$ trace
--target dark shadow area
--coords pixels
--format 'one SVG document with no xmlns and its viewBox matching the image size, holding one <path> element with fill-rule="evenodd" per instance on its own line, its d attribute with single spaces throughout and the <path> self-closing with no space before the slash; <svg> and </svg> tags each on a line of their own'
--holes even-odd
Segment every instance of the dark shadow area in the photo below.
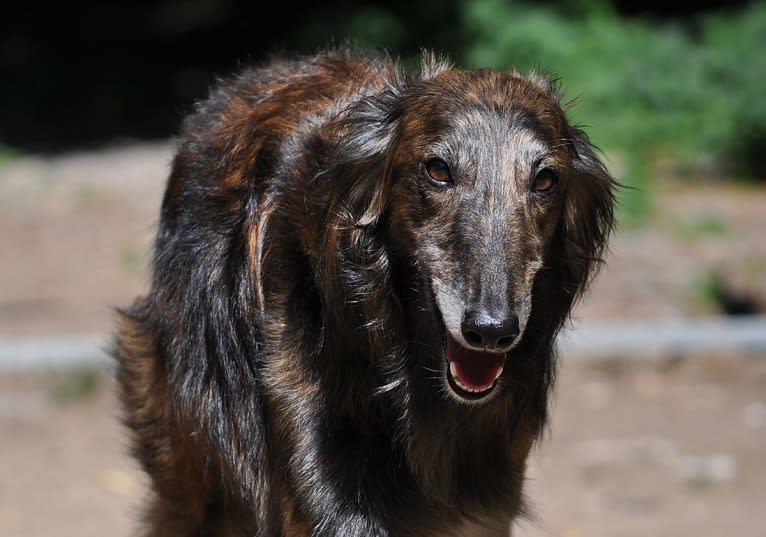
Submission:
<svg viewBox="0 0 766 537">
<path fill-rule="evenodd" d="M 48 151 L 98 144 L 123 137 L 147 139 L 170 136 L 194 101 L 203 96 L 216 77 L 231 74 L 240 64 L 260 61 L 277 52 L 309 52 L 326 45 L 352 39 L 364 46 L 384 47 L 399 54 L 414 55 L 424 46 L 462 58 L 466 37 L 459 18 L 464 4 L 458 1 L 372 2 L 286 0 L 268 3 L 238 0 L 183 0 L 137 1 L 113 0 L 53 4 L 45 7 L 11 3 L 4 8 L 0 31 L 0 143 L 23 150 Z M 731 7 L 733 3 L 709 0 L 701 3 L 663 2 L 621 2 L 615 5 L 599 0 L 560 1 L 543 3 L 573 16 L 604 6 L 621 14 L 680 19 L 695 10 Z"/>
<path fill-rule="evenodd" d="M 431 10 L 427 1 L 409 9 L 403 2 L 389 8 L 382 3 L 318 2 L 287 0 L 265 4 L 251 1 L 177 0 L 127 2 L 118 0 L 102 2 L 88 1 L 33 8 L 15 2 L 5 8 L 0 28 L 0 142 L 27 150 L 55 150 L 97 143 L 119 137 L 157 138 L 170 135 L 195 99 L 202 97 L 216 77 L 229 74 L 242 64 L 262 60 L 275 53 L 312 50 L 345 39 L 353 11 L 356 15 L 355 24 L 368 22 L 380 28 L 361 28 L 355 33 L 375 39 L 375 32 L 387 34 L 380 44 L 411 51 L 421 45 L 446 49 L 450 41 L 432 27 L 421 33 L 399 24 L 408 9 L 414 12 L 416 21 L 454 28 L 454 8 Z"/>
</svg>

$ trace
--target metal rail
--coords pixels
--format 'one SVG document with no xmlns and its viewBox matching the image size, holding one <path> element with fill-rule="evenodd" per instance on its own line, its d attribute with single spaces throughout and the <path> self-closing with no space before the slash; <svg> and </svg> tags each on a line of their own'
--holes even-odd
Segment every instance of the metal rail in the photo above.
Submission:
<svg viewBox="0 0 766 537">
<path fill-rule="evenodd" d="M 688 356 L 717 354 L 766 357 L 766 316 L 733 317 L 602 321 L 591 320 L 574 323 L 559 335 L 558 343 L 562 359 L 636 359 L 655 356 Z M 0 373 L 55 370 L 65 370 L 82 367 L 109 367 L 112 362 L 106 351 L 109 343 L 109 336 L 91 334 L 82 335 L 5 337 L 0 336 Z"/>
</svg>

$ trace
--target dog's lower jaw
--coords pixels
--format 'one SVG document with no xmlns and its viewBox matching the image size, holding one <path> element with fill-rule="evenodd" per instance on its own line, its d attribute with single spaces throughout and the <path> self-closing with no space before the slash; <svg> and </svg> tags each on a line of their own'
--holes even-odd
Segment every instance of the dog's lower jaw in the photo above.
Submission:
<svg viewBox="0 0 766 537">
<path fill-rule="evenodd" d="M 491 394 L 495 390 L 497 383 L 497 379 L 493 380 L 491 384 L 487 387 L 482 389 L 473 389 L 462 384 L 459 380 L 453 363 L 449 363 L 446 374 L 446 382 L 448 387 L 454 395 L 458 397 L 460 402 L 475 403 L 483 400 Z M 498 378 L 502 372 L 502 367 L 498 374 Z"/>
<path fill-rule="evenodd" d="M 450 365 L 445 365 L 444 372 L 444 381 L 445 391 L 450 399 L 462 405 L 473 406 L 484 405 L 495 399 L 499 394 L 501 390 L 501 382 L 500 375 L 487 389 L 480 391 L 470 391 L 463 388 L 457 383 L 450 371 Z M 449 364 L 446 360 L 445 364 Z"/>
</svg>

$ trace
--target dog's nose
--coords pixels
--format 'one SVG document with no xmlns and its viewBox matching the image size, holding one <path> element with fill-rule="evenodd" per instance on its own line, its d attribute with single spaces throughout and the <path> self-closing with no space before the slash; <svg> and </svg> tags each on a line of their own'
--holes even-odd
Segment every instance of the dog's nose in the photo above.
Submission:
<svg viewBox="0 0 766 537">
<path fill-rule="evenodd" d="M 513 313 L 504 317 L 491 315 L 487 312 L 470 310 L 465 313 L 461 325 L 462 335 L 469 344 L 479 347 L 502 349 L 509 347 L 519 335 L 519 320 L 517 315 Z"/>
</svg>

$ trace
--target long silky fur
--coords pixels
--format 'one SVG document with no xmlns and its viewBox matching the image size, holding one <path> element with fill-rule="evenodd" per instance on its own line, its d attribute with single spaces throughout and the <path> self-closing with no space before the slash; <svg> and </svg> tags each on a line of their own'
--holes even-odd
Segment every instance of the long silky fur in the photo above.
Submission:
<svg viewBox="0 0 766 537">
<path fill-rule="evenodd" d="M 613 183 L 582 131 L 572 126 L 564 139 L 572 154 L 573 181 L 545 262 L 534 283 L 534 304 L 524 338 L 510 353 L 503 387 L 514 394 L 492 407 L 460 408 L 438 392 L 437 382 L 423 368 L 441 348 L 417 335 L 435 331 L 428 313 L 436 307 L 421 275 L 427 269 L 397 241 L 390 217 L 397 145 L 407 104 L 424 92 L 428 81 L 452 68 L 431 55 L 420 73 L 409 73 L 390 57 L 370 58 L 340 49 L 297 60 L 279 60 L 224 82 L 186 119 L 162 206 L 150 293 L 120 314 L 115 350 L 125 421 L 132 432 L 134 453 L 152 479 L 152 495 L 145 515 L 145 535 L 316 536 L 460 535 L 465 523 L 498 527 L 524 511 L 522 488 L 525 455 L 546 424 L 548 395 L 555 379 L 554 338 L 600 262 L 612 224 Z M 546 76 L 534 75 L 531 80 L 557 101 L 559 96 Z M 427 129 L 431 118 L 418 118 Z"/>
</svg>

